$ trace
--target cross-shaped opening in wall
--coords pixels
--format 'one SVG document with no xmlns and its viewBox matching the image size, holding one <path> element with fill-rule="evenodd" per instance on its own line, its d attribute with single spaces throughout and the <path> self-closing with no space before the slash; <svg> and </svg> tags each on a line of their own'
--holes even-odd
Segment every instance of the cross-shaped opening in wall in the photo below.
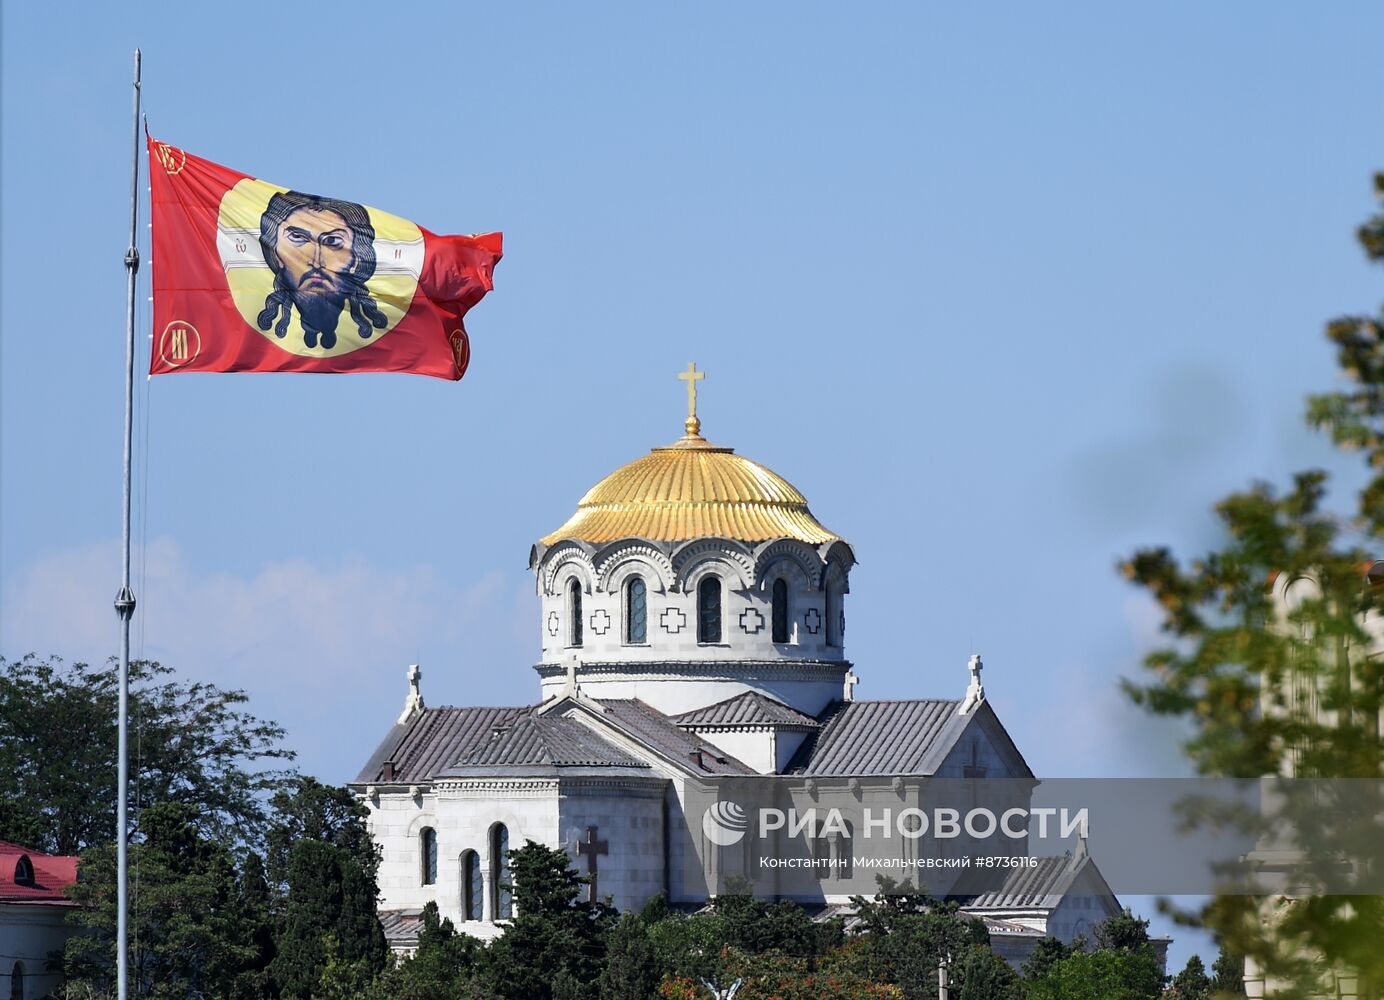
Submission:
<svg viewBox="0 0 1384 1000">
<path fill-rule="evenodd" d="M 588 889 L 588 902 L 593 904 L 597 901 L 598 855 L 607 855 L 609 846 L 607 841 L 597 839 L 598 827 L 592 826 L 587 828 L 584 840 L 578 842 L 577 847 L 578 857 L 586 857 L 586 869 L 589 880 Z"/>
</svg>

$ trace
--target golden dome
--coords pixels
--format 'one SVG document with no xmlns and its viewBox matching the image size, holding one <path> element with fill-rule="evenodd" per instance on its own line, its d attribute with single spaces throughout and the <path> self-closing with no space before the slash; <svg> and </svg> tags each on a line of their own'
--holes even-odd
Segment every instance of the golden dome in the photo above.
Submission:
<svg viewBox="0 0 1384 1000">
<path fill-rule="evenodd" d="M 574 515 L 556 531 L 540 539 L 546 547 L 562 540 L 579 540 L 597 544 L 633 537 L 671 542 L 711 536 L 754 542 L 787 537 L 815 545 L 840 539 L 820 524 L 808 509 L 806 498 L 787 481 L 762 465 L 733 453 L 733 449 L 714 446 L 702 438 L 694 415 L 687 420 L 687 434 L 671 445 L 655 449 L 604 478 L 583 496 Z"/>
</svg>

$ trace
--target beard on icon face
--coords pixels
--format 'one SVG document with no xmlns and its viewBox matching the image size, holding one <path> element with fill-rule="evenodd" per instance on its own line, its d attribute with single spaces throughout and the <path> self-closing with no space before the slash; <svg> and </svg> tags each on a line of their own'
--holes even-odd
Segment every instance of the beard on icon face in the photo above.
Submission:
<svg viewBox="0 0 1384 1000">
<path fill-rule="evenodd" d="M 292 300 L 298 311 L 304 331 L 305 342 L 308 347 L 315 347 L 320 334 L 322 348 L 330 349 L 335 345 L 337 326 L 347 295 L 340 285 L 338 276 L 316 270 L 305 277 L 323 276 L 329 284 L 325 285 L 318 281 L 309 281 L 306 289 L 299 283 L 292 288 Z"/>
</svg>

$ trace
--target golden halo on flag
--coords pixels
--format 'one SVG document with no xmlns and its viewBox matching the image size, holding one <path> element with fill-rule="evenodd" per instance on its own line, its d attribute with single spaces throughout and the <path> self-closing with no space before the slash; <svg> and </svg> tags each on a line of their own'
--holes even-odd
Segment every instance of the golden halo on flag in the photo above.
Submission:
<svg viewBox="0 0 1384 1000">
<path fill-rule="evenodd" d="M 341 356 L 377 342 L 395 328 L 411 306 L 423 266 L 425 250 L 422 232 L 408 220 L 354 203 L 299 193 L 247 177 L 226 192 L 219 205 L 217 244 L 229 289 L 238 311 L 248 324 L 276 346 L 295 355 L 320 358 Z"/>
</svg>

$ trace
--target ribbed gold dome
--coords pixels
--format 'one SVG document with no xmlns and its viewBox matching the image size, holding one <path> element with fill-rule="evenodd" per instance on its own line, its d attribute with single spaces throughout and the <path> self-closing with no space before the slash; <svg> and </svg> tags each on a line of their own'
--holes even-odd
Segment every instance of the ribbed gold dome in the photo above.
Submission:
<svg viewBox="0 0 1384 1000">
<path fill-rule="evenodd" d="M 840 539 L 813 518 L 804 496 L 783 478 L 758 463 L 734 454 L 733 449 L 714 446 L 700 436 L 695 418 L 688 419 L 688 433 L 672 445 L 659 448 L 611 473 L 583 496 L 574 515 L 562 527 L 540 540 L 545 547 L 562 540 L 580 540 L 596 544 L 632 537 L 671 542 L 714 536 L 752 542 L 787 537 L 815 545 Z"/>
</svg>

